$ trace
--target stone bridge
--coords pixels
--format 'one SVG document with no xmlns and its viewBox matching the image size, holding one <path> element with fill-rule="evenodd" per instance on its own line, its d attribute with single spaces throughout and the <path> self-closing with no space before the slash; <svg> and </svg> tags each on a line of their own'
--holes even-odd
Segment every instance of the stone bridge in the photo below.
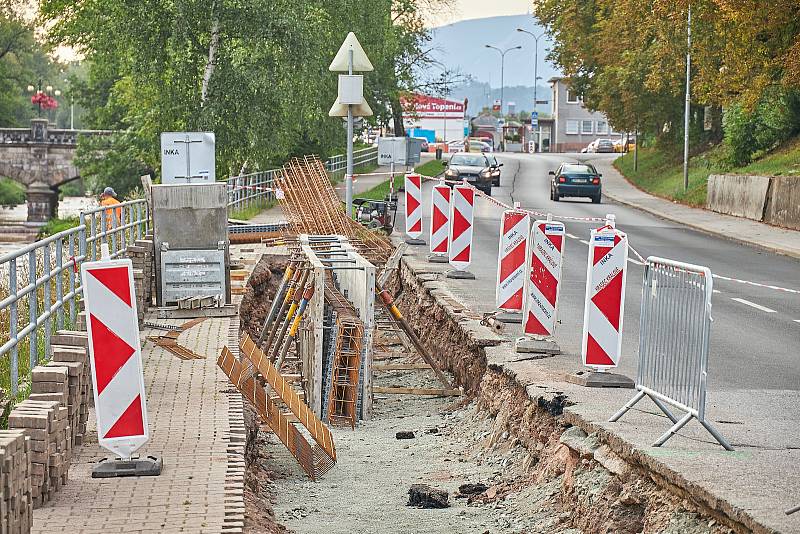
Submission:
<svg viewBox="0 0 800 534">
<path fill-rule="evenodd" d="M 54 129 L 49 127 L 47 119 L 32 119 L 30 128 L 0 128 L 0 176 L 7 177 L 26 186 L 26 196 L 28 208 L 27 219 L 28 223 L 43 223 L 57 215 L 59 186 L 80 178 L 80 173 L 73 163 L 79 135 L 108 135 L 109 131 Z"/>
</svg>

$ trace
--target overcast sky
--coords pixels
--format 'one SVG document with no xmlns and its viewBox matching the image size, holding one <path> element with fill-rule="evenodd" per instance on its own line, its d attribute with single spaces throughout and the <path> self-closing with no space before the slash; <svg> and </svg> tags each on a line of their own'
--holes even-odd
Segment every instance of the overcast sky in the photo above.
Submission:
<svg viewBox="0 0 800 534">
<path fill-rule="evenodd" d="M 507 15 L 516 15 L 530 13 L 534 0 L 451 0 L 452 6 L 445 9 L 440 13 L 433 14 L 427 17 L 428 25 L 432 27 L 444 25 L 462 20 Z"/>
</svg>

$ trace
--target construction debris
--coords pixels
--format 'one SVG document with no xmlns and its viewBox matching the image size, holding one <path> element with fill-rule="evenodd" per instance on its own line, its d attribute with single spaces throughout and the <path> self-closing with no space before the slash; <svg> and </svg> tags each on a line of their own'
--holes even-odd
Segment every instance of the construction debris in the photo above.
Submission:
<svg viewBox="0 0 800 534">
<path fill-rule="evenodd" d="M 450 507 L 448 500 L 449 495 L 447 491 L 436 489 L 424 484 L 413 484 L 409 490 L 409 498 L 407 506 L 411 506 L 428 509 L 438 509 Z"/>
<path fill-rule="evenodd" d="M 397 432 L 396 433 L 396 440 L 414 439 L 415 435 L 413 431 L 399 431 Z"/>
<path fill-rule="evenodd" d="M 32 490 L 30 472 L 31 467 L 30 450 L 31 445 L 23 430 L 0 430 L 0 463 L 3 467 L 0 471 L 0 491 L 2 495 L 0 502 L 0 533 L 29 533 L 32 525 Z"/>
<path fill-rule="evenodd" d="M 199 354 L 178 343 L 177 341 L 180 335 L 187 330 L 206 320 L 206 317 L 199 317 L 186 322 L 175 329 L 170 329 L 166 334 L 158 336 L 148 336 L 148 340 L 153 342 L 158 346 L 170 352 L 182 360 L 203 359 L 206 357 Z"/>
</svg>

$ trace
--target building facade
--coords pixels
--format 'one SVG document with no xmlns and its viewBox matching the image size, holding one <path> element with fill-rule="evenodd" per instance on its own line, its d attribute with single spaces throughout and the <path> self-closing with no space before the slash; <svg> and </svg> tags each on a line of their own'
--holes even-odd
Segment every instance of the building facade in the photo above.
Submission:
<svg viewBox="0 0 800 534">
<path fill-rule="evenodd" d="M 578 152 L 596 139 L 601 138 L 613 139 L 612 135 L 620 135 L 613 132 L 606 116 L 600 112 L 592 112 L 584 106 L 582 96 L 572 91 L 569 85 L 569 79 L 560 77 L 554 77 L 548 80 L 552 89 L 553 116 L 554 122 L 551 143 L 551 152 Z"/>
</svg>

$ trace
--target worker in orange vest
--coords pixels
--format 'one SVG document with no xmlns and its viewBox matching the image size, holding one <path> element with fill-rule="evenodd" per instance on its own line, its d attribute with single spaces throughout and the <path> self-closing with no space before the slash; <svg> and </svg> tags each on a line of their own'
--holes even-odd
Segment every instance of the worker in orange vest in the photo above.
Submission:
<svg viewBox="0 0 800 534">
<path fill-rule="evenodd" d="M 120 201 L 116 199 L 116 193 L 112 187 L 106 187 L 99 197 L 101 206 L 111 206 L 120 204 Z M 110 209 L 105 210 L 106 216 L 106 221 L 107 230 L 111 230 L 113 226 L 111 217 L 113 212 L 116 212 L 116 217 L 117 227 L 121 226 L 122 208 Z"/>
</svg>

